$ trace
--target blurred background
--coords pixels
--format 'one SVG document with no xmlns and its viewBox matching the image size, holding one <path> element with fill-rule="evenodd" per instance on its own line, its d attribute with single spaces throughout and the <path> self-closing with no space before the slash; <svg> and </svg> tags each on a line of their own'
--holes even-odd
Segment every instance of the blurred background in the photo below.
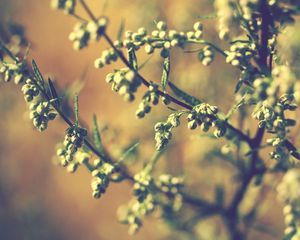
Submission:
<svg viewBox="0 0 300 240">
<path fill-rule="evenodd" d="M 66 126 L 60 121 L 53 122 L 45 133 L 34 132 L 31 122 L 27 120 L 26 107 L 22 94 L 13 83 L 8 84 L 0 83 L 0 130 L 1 134 L 0 143 L 0 239 L 46 239 L 87 239 L 91 240 L 140 239 L 191 239 L 169 228 L 161 221 L 153 217 L 147 218 L 141 231 L 135 237 L 129 237 L 126 226 L 119 224 L 116 217 L 116 210 L 119 205 L 127 203 L 131 196 L 131 186 L 126 183 L 111 185 L 105 195 L 99 200 L 92 199 L 90 186 L 91 176 L 84 168 L 72 175 L 52 163 L 56 143 L 62 140 Z M 0 0 L 0 21 L 4 22 L 12 20 L 25 26 L 27 39 L 32 43 L 29 59 L 35 58 L 43 73 L 54 77 L 58 85 L 62 88 L 84 82 L 79 99 L 81 120 L 87 124 L 91 123 L 93 113 L 97 114 L 101 127 L 106 129 L 103 135 L 104 142 L 112 154 L 118 158 L 123 150 L 135 141 L 140 141 L 138 160 L 132 171 L 138 171 L 149 158 L 154 150 L 153 129 L 154 123 L 165 118 L 169 111 L 163 106 L 157 106 L 150 115 L 142 120 L 136 120 L 135 114 L 139 101 L 129 104 L 124 102 L 120 96 L 112 92 L 109 85 L 104 82 L 106 74 L 113 69 L 122 66 L 120 63 L 98 70 L 94 69 L 93 62 L 107 46 L 103 41 L 93 44 L 87 49 L 78 52 L 74 51 L 68 36 L 77 20 L 50 9 L 50 1 L 18 0 Z M 214 42 L 220 42 L 217 37 L 215 11 L 211 0 L 189 0 L 184 2 L 180 0 L 147 1 L 141 0 L 121 0 L 97 1 L 89 0 L 88 3 L 96 15 L 104 14 L 110 17 L 109 34 L 112 38 L 116 38 L 120 23 L 125 20 L 125 29 L 136 30 L 140 25 L 150 29 L 154 29 L 154 20 L 166 20 L 171 28 L 186 30 L 191 29 L 197 19 L 203 19 L 206 38 Z M 233 170 L 231 166 L 218 160 L 206 158 L 206 153 L 216 146 L 220 148 L 224 143 L 202 138 L 199 132 L 188 132 L 183 125 L 177 129 L 172 145 L 160 162 L 158 172 L 166 171 L 176 175 L 184 174 L 190 190 L 193 194 L 200 194 L 208 199 L 213 198 L 214 186 L 221 185 L 226 189 L 229 197 L 236 185 L 232 185 Z M 228 111 L 233 102 L 233 87 L 237 79 L 237 73 L 218 56 L 210 68 L 204 67 L 197 59 L 196 54 L 185 54 L 180 50 L 173 52 L 171 80 L 190 93 L 220 107 L 223 112 Z M 268 184 L 264 189 L 252 187 L 253 196 L 263 195 L 266 202 L 262 207 L 258 219 L 259 225 L 267 227 L 250 231 L 249 239 L 281 239 L 283 224 L 280 207 L 270 190 L 274 190 L 277 181 Z M 207 223 L 200 223 L 196 230 L 200 239 L 211 239 L 211 235 L 218 239 L 227 239 L 223 230 L 215 231 L 214 226 L 222 223 L 215 219 Z M 143 75 L 148 79 L 159 82 L 163 61 L 158 57 L 153 57 L 142 71 Z M 142 54 L 139 57 L 141 63 L 148 58 Z M 87 17 L 81 8 L 77 14 Z M 246 123 L 243 128 L 251 128 L 251 123 Z M 193 45 L 190 50 L 200 48 Z M 249 204 L 256 202 L 250 199 Z"/>
</svg>

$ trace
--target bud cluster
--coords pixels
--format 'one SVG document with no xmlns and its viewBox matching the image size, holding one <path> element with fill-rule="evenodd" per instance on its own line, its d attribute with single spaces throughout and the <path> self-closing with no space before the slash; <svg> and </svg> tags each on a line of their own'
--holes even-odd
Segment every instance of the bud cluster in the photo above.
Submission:
<svg viewBox="0 0 300 240">
<path fill-rule="evenodd" d="M 122 41 L 115 41 L 114 46 L 118 49 L 124 48 L 128 49 L 139 50 L 142 46 L 147 54 L 152 54 L 155 50 L 159 50 L 162 58 L 166 58 L 169 57 L 171 47 L 178 47 L 182 48 L 188 43 L 195 43 L 202 39 L 203 31 L 203 27 L 200 22 L 196 22 L 193 27 L 193 31 L 186 32 L 178 32 L 175 30 L 168 30 L 167 24 L 163 21 L 159 21 L 156 25 L 156 29 L 149 34 L 146 29 L 142 27 L 137 30 L 137 32 L 129 31 L 125 31 L 125 39 Z M 117 60 L 118 54 L 111 47 L 110 49 L 105 50 L 100 58 L 96 59 L 95 63 L 95 67 L 98 68 L 104 67 L 105 65 Z"/>
<path fill-rule="evenodd" d="M 25 49 L 23 48 L 28 46 L 28 42 L 25 35 L 25 28 L 21 25 L 14 22 L 9 22 L 7 25 L 9 26 L 4 26 L 7 24 L 0 24 L 1 31 L 0 34 L 0 38 L 5 41 L 6 47 L 10 50 L 13 55 L 17 56 Z M 2 60 L 5 54 L 5 53 L 0 50 L 0 60 Z"/>
<path fill-rule="evenodd" d="M 260 101 L 262 100 L 263 101 L 267 99 L 269 97 L 273 98 L 274 93 L 273 90 L 274 88 L 271 87 L 272 81 L 272 79 L 268 77 L 261 76 L 261 77 L 256 78 L 253 83 L 254 91 L 253 96 L 252 94 L 253 99 Z"/>
<path fill-rule="evenodd" d="M 271 133 L 275 134 L 275 137 L 268 139 L 267 143 L 273 146 L 276 149 L 270 153 L 272 159 L 280 160 L 285 158 L 287 154 L 284 145 L 285 140 L 288 132 L 288 128 L 296 125 L 296 121 L 294 119 L 286 118 L 285 115 L 285 111 L 289 110 L 290 111 L 296 111 L 297 105 L 293 103 L 294 98 L 292 94 L 286 94 L 281 96 L 274 106 L 269 106 L 263 103 L 258 109 L 258 110 L 253 113 L 254 118 L 258 120 L 260 128 L 265 128 Z"/>
<path fill-rule="evenodd" d="M 39 92 L 40 93 L 36 85 L 33 81 L 32 79 L 28 78 L 25 82 L 25 83 L 22 87 L 22 89 L 21 89 L 24 95 L 24 98 L 26 102 L 31 102 L 35 97 L 39 96 Z"/>
<path fill-rule="evenodd" d="M 67 170 L 70 173 L 75 173 L 79 166 L 88 162 L 91 156 L 92 155 L 86 152 L 81 149 L 75 153 L 73 161 L 67 164 L 67 166 L 66 166 L 63 159 L 62 158 L 58 159 L 60 160 L 58 164 L 64 167 L 67 167 Z M 63 161 L 61 161 L 62 159 Z"/>
<path fill-rule="evenodd" d="M 207 132 L 212 127 L 216 127 L 216 131 L 215 129 L 214 134 L 216 137 L 221 137 L 225 134 L 226 130 L 226 128 L 223 122 L 217 117 L 218 109 L 216 106 L 212 106 L 206 103 L 202 103 L 192 108 L 194 109 L 189 113 L 187 117 L 188 123 L 188 128 L 193 130 L 200 126 L 202 131 Z"/>
<path fill-rule="evenodd" d="M 253 87 L 252 100 L 257 102 L 261 101 L 265 101 L 270 106 L 275 106 L 278 101 L 278 99 L 281 94 L 285 94 L 290 93 L 292 89 L 296 90 L 295 88 L 297 84 L 296 79 L 294 75 L 289 67 L 284 65 L 280 65 L 275 67 L 272 71 L 272 75 L 269 77 L 262 75 L 257 75 L 253 83 Z"/>
<path fill-rule="evenodd" d="M 100 161 L 100 159 L 96 159 L 94 162 L 94 165 L 96 169 L 93 171 L 92 172 L 93 179 L 92 180 L 91 185 L 93 192 L 92 194 L 94 198 L 100 198 L 103 193 L 105 193 L 110 181 L 111 175 L 116 172 L 116 168 L 112 165 L 108 163 L 103 163 L 105 162 Z"/>
<path fill-rule="evenodd" d="M 29 107 L 30 111 L 30 118 L 33 122 L 34 127 L 36 127 L 39 131 L 43 131 L 47 129 L 48 125 L 48 123 L 50 120 L 54 120 L 57 114 L 56 112 L 49 102 L 43 101 L 37 101 L 39 102 L 31 103 Z"/>
<path fill-rule="evenodd" d="M 279 200 L 281 200 L 285 206 L 284 205 L 283 211 L 285 223 L 286 224 L 285 235 L 287 239 L 296 240 L 300 239 L 300 224 L 299 226 L 300 218 L 300 207 L 299 209 L 300 197 L 298 190 L 300 186 L 300 169 L 289 169 L 286 173 L 277 188 L 278 196 Z"/>
<path fill-rule="evenodd" d="M 8 82 L 12 80 L 13 79 L 15 83 L 16 84 L 20 84 L 25 78 L 26 66 L 25 62 L 10 63 L 2 62 L 2 66 L 0 68 L 0 74 L 3 74 L 3 77 L 4 81 Z"/>
<path fill-rule="evenodd" d="M 112 63 L 113 62 L 117 61 L 118 57 L 118 56 L 117 52 L 112 48 L 110 48 L 103 51 L 101 57 L 97 58 L 94 63 L 94 66 L 97 68 L 102 68 L 106 65 L 108 65 Z"/>
<path fill-rule="evenodd" d="M 258 5 L 259 5 L 259 1 L 257 0 L 239 0 L 242 11 L 242 17 L 247 20 L 249 21 L 253 19 L 253 12 L 257 11 Z"/>
<path fill-rule="evenodd" d="M 234 16 L 233 10 L 231 6 L 231 0 L 216 0 L 214 4 L 217 11 L 217 13 L 219 21 L 219 27 L 218 25 L 219 31 L 219 38 L 223 40 L 228 40 L 230 36 L 230 31 Z"/>
<path fill-rule="evenodd" d="M 134 176 L 135 183 L 133 188 L 133 192 L 139 202 L 143 202 L 145 200 L 149 193 L 149 187 L 153 180 L 148 170 L 146 169 L 143 170 Z"/>
<path fill-rule="evenodd" d="M 213 62 L 214 58 L 214 53 L 212 49 L 213 48 L 209 46 L 205 46 L 200 52 L 199 50 L 198 57 L 200 61 L 201 61 L 204 66 L 208 66 L 209 65 Z"/>
<path fill-rule="evenodd" d="M 300 240 L 300 227 L 299 223 L 300 217 L 300 210 L 298 204 L 299 203 L 295 204 L 286 204 L 283 208 L 284 221 L 286 226 L 284 233 L 287 238 L 287 239 L 296 240 Z"/>
<path fill-rule="evenodd" d="M 283 93 L 287 93 L 290 89 L 293 84 L 295 84 L 295 83 L 297 79 L 294 73 L 291 68 L 287 65 L 277 65 L 279 66 L 275 66 L 272 71 L 272 75 L 274 82 L 273 84 L 275 85 L 273 88 L 279 87 L 281 92 Z M 276 91 L 274 90 L 273 90 L 274 92 Z"/>
<path fill-rule="evenodd" d="M 145 94 L 142 99 L 142 101 L 139 105 L 137 110 L 136 113 L 137 118 L 141 119 L 142 118 L 148 113 L 150 113 L 151 109 L 151 105 L 154 106 L 158 104 L 159 102 L 159 97 L 160 99 L 158 92 L 158 85 L 154 83 L 151 83 L 149 87 L 149 89 Z"/>
<path fill-rule="evenodd" d="M 120 222 L 124 224 L 128 224 L 129 225 L 129 229 L 128 231 L 130 235 L 134 234 L 139 230 L 142 225 L 142 219 L 147 215 L 151 213 L 155 210 L 155 205 L 153 197 L 150 193 L 144 200 L 143 202 L 137 201 L 135 198 L 134 200 L 130 202 L 128 206 L 121 206 L 118 210 L 118 217 Z"/>
<path fill-rule="evenodd" d="M 66 131 L 66 135 L 63 143 L 64 147 L 57 150 L 57 155 L 61 158 L 61 162 L 63 166 L 67 166 L 69 162 L 73 161 L 75 154 L 78 150 L 78 149 L 82 147 L 84 140 L 84 139 L 87 135 L 87 130 L 84 128 L 79 127 L 75 125 L 71 127 L 69 127 Z"/>
<path fill-rule="evenodd" d="M 155 136 L 156 145 L 156 149 L 159 150 L 163 149 L 168 143 L 172 137 L 172 132 L 171 134 L 172 129 L 179 126 L 180 124 L 180 116 L 184 113 L 182 112 L 175 112 L 177 113 L 172 113 L 168 118 L 166 122 L 159 122 L 154 126 Z"/>
<path fill-rule="evenodd" d="M 73 32 L 70 33 L 69 38 L 73 43 L 73 47 L 75 50 L 79 50 L 83 48 L 87 47 L 91 40 L 98 40 L 104 32 L 108 23 L 108 22 L 107 18 L 103 17 L 102 17 L 97 20 L 97 22 L 92 21 L 88 22 L 80 22 L 76 23 L 74 27 Z"/>
<path fill-rule="evenodd" d="M 162 192 L 166 193 L 173 194 L 173 195 L 178 193 L 180 188 L 183 187 L 183 179 L 179 177 L 174 177 L 168 174 L 163 174 L 159 176 L 157 182 L 156 180 L 156 185 Z"/>
<path fill-rule="evenodd" d="M 65 14 L 74 14 L 76 5 L 76 0 L 51 0 L 51 8 L 55 9 L 59 9 L 64 11 Z"/>
<path fill-rule="evenodd" d="M 246 42 L 234 42 L 231 46 L 229 50 L 230 51 L 225 51 L 226 55 L 227 53 L 226 62 L 229 63 L 234 66 L 239 67 L 244 66 L 248 67 L 250 65 L 250 61 L 256 53 L 256 49 L 255 44 L 253 44 Z"/>
<path fill-rule="evenodd" d="M 113 73 L 109 73 L 106 77 L 106 82 L 111 84 L 112 88 L 113 91 L 117 92 L 122 96 L 125 101 L 133 101 L 135 97 L 134 94 L 137 90 L 141 83 L 140 79 L 136 76 L 135 72 L 131 70 L 128 68 L 123 68 L 119 70 L 115 70 Z"/>
</svg>

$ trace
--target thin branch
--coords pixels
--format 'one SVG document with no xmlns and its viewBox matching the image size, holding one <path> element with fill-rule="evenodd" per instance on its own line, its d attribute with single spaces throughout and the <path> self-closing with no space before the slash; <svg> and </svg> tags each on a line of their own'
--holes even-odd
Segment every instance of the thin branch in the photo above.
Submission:
<svg viewBox="0 0 300 240">
<path fill-rule="evenodd" d="M 84 0 L 79 0 L 79 1 L 84 9 L 91 19 L 95 22 L 97 21 L 97 19 L 91 11 L 90 9 Z"/>
</svg>

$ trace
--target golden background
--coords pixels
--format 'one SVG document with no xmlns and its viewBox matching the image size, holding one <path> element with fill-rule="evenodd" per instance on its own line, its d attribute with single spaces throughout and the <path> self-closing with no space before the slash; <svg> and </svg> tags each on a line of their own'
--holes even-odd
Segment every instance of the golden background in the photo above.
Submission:
<svg viewBox="0 0 300 240">
<path fill-rule="evenodd" d="M 0 209 L 0 239 L 86 239 L 90 240 L 141 239 L 177 239 L 168 237 L 170 233 L 163 223 L 152 217 L 146 218 L 144 226 L 136 236 L 130 237 L 127 233 L 127 227 L 118 223 L 116 216 L 116 210 L 118 206 L 127 202 L 131 195 L 131 187 L 128 183 L 112 184 L 105 195 L 99 200 L 92 199 L 90 185 L 91 175 L 84 169 L 80 169 L 73 176 L 50 162 L 55 152 L 55 144 L 62 140 L 66 126 L 60 121 L 51 122 L 48 131 L 41 133 L 34 131 L 30 122 L 26 120 L 26 106 L 21 92 L 13 83 L 7 84 L 1 83 L 0 88 Z M 84 123 L 91 123 L 92 115 L 96 113 L 102 126 L 109 125 L 104 136 L 104 143 L 114 152 L 113 146 L 126 147 L 136 139 L 140 139 L 141 151 L 141 164 L 149 159 L 154 149 L 153 130 L 154 121 L 162 120 L 168 111 L 162 106 L 157 107 L 145 120 L 137 120 L 134 115 L 138 105 L 138 100 L 132 104 L 124 103 L 121 97 L 111 91 L 109 86 L 104 80 L 107 73 L 113 69 L 122 66 L 120 63 L 98 70 L 94 69 L 93 62 L 107 46 L 103 41 L 91 45 L 88 49 L 77 52 L 73 50 L 68 37 L 76 20 L 65 15 L 60 11 L 51 11 L 49 1 L 19 0 L 0 0 L 0 9 L 1 19 L 7 20 L 11 19 L 26 26 L 26 35 L 32 43 L 29 59 L 35 58 L 43 73 L 54 76 L 59 86 L 63 87 L 71 84 L 83 76 L 85 84 L 80 94 L 80 116 Z M 125 19 L 126 29 L 136 30 L 140 25 L 150 29 L 154 28 L 153 20 L 165 19 L 171 27 L 184 30 L 189 29 L 200 15 L 208 15 L 214 12 L 211 1 L 177 0 L 152 1 L 134 0 L 109 0 L 104 14 L 110 17 L 109 35 L 115 38 L 121 21 Z M 208 199 L 212 197 L 212 186 L 219 184 L 225 185 L 229 194 L 232 190 L 231 168 L 225 164 L 218 167 L 205 162 L 200 165 L 204 152 L 211 148 L 215 141 L 199 138 L 200 132 L 188 132 L 183 126 L 177 129 L 171 149 L 160 163 L 160 171 L 167 169 L 176 174 L 185 173 L 193 193 L 201 192 Z M 219 56 L 210 68 L 203 67 L 196 59 L 195 55 L 174 51 L 171 79 L 190 93 L 218 105 L 226 113 L 233 101 L 232 91 L 237 76 L 230 66 L 225 66 Z M 274 235 L 265 234 L 252 230 L 248 239 L 280 239 L 283 231 L 283 223 L 280 205 L 276 202 L 275 195 L 268 192 L 275 189 L 276 182 L 268 185 L 266 192 L 266 201 L 259 220 L 262 225 L 270 225 Z M 141 72 L 149 79 L 159 80 L 161 72 L 161 60 L 155 56 Z M 215 30 L 216 19 L 204 20 L 205 33 L 210 40 L 217 42 L 217 34 Z M 103 1 L 89 0 L 88 3 L 97 16 L 103 13 Z M 207 232 L 211 231 L 207 225 L 199 225 L 198 232 Z M 188 239 L 188 237 L 177 235 L 178 239 Z M 141 55 L 141 63 L 148 58 Z M 224 234 L 221 230 L 219 239 L 223 239 Z M 84 12 L 80 10 L 77 14 L 85 16 Z M 260 192 L 255 187 L 252 192 Z M 212 224 L 220 224 L 215 220 Z"/>
</svg>

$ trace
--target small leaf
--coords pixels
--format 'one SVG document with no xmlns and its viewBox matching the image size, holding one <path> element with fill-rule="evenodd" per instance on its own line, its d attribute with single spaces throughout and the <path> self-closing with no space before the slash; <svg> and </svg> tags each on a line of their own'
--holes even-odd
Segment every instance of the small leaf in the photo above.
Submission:
<svg viewBox="0 0 300 240">
<path fill-rule="evenodd" d="M 122 41 L 122 37 L 124 32 L 125 26 L 125 21 L 126 20 L 122 19 L 120 24 L 117 36 L 117 40 L 120 41 Z"/>
<path fill-rule="evenodd" d="M 18 60 L 12 53 L 5 45 L 0 39 L 0 50 L 1 54 L 6 54 L 12 59 L 15 61 L 19 61 Z"/>
<path fill-rule="evenodd" d="M 153 56 L 154 55 L 150 55 L 139 67 L 138 70 L 140 70 L 150 61 Z"/>
<path fill-rule="evenodd" d="M 242 97 L 228 112 L 225 117 L 226 122 L 240 107 L 242 107 L 245 103 L 245 99 L 248 95 L 247 91 Z"/>
<path fill-rule="evenodd" d="M 209 19 L 215 19 L 219 16 L 218 15 L 216 12 L 212 12 L 212 13 L 202 16 L 198 16 L 198 19 L 204 20 Z"/>
<path fill-rule="evenodd" d="M 161 80 L 161 84 L 164 91 L 168 83 L 170 70 L 170 56 L 164 59 L 163 70 Z"/>
<path fill-rule="evenodd" d="M 35 61 L 36 60 L 32 60 L 32 68 L 34 72 L 35 76 L 37 79 L 37 81 L 42 89 L 46 89 L 44 87 L 44 80 L 42 75 Z"/>
<path fill-rule="evenodd" d="M 26 49 L 24 56 L 24 60 L 26 60 L 27 59 L 31 48 L 31 44 L 29 43 Z"/>
<path fill-rule="evenodd" d="M 133 48 L 129 48 L 131 49 L 128 49 L 128 54 L 129 62 L 133 69 L 137 71 L 138 69 L 137 56 L 136 58 L 135 50 Z"/>
<path fill-rule="evenodd" d="M 60 107 L 60 103 L 59 98 L 54 85 L 51 79 L 49 77 L 48 81 L 48 85 L 49 85 L 50 92 L 52 99 L 53 101 L 54 99 L 54 103 L 55 107 L 59 108 Z"/>
<path fill-rule="evenodd" d="M 176 85 L 171 82 L 168 82 L 168 84 L 175 95 L 180 98 L 187 103 L 193 106 L 195 106 L 201 103 L 202 103 L 202 101 L 193 96 L 190 95 L 185 92 L 177 87 Z"/>
<path fill-rule="evenodd" d="M 130 154 L 136 150 L 139 145 L 139 142 L 137 142 L 135 143 L 127 149 L 126 149 L 122 155 L 119 160 L 119 163 L 124 161 Z"/>
<path fill-rule="evenodd" d="M 69 85 L 67 87 L 65 91 L 64 90 L 64 95 L 68 98 L 74 98 L 75 95 L 80 93 L 85 86 L 88 73 L 88 67 L 85 67 L 83 71 L 79 77 L 79 78 L 74 81 Z"/>
<path fill-rule="evenodd" d="M 74 106 L 75 120 L 75 125 L 78 126 L 79 124 L 79 108 L 78 99 L 78 95 L 75 96 Z"/>
<path fill-rule="evenodd" d="M 103 16 L 108 6 L 108 0 L 104 0 L 106 1 L 103 1 L 102 12 L 102 14 Z"/>
<path fill-rule="evenodd" d="M 237 84 L 235 88 L 234 94 L 235 93 L 236 94 L 240 89 L 242 86 L 244 82 L 244 79 L 240 79 Z"/>
<path fill-rule="evenodd" d="M 101 138 L 101 136 L 98 126 L 97 118 L 96 115 L 93 115 L 93 120 L 92 129 L 94 142 L 96 147 L 99 152 L 104 153 L 104 150 Z"/>
</svg>

